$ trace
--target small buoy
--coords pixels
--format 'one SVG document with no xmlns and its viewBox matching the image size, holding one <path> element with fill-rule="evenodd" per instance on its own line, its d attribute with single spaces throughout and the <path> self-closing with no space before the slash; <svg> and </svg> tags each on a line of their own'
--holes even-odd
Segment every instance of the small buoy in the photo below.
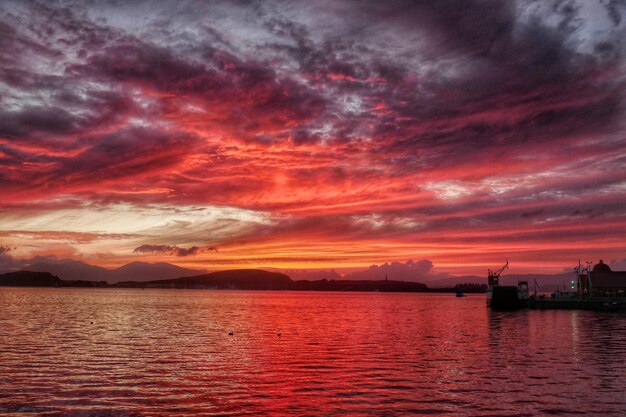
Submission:
<svg viewBox="0 0 626 417">
<path fill-rule="evenodd" d="M 280 337 L 281 337 L 281 333 L 278 333 L 277 336 Z"/>
<path fill-rule="evenodd" d="M 93 320 L 92 322 L 89 323 L 92 324 L 93 324 Z"/>
<path fill-rule="evenodd" d="M 234 332 L 229 332 L 229 336 L 233 336 L 234 334 Z"/>
</svg>

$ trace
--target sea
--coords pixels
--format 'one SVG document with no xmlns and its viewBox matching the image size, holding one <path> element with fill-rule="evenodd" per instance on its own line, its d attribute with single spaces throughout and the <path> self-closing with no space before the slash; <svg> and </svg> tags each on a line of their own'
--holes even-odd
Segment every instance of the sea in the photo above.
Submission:
<svg viewBox="0 0 626 417">
<path fill-rule="evenodd" d="M 378 416 L 437 415 L 467 416 L 626 415 L 626 315 L 622 313 L 575 311 L 537 311 L 493 312 L 485 307 L 485 296 L 419 293 L 276 292 L 148 289 L 0 288 L 0 416 L 224 416 L 257 415 L 280 416 Z"/>
</svg>

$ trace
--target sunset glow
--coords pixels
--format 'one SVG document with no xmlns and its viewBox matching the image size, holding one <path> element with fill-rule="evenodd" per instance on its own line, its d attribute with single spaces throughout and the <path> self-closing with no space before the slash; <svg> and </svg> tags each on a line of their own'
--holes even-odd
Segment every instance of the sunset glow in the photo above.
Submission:
<svg viewBox="0 0 626 417">
<path fill-rule="evenodd" d="M 508 259 L 517 272 L 560 272 L 583 259 L 626 260 L 626 131 L 624 105 L 626 17 L 613 2 L 586 2 L 367 1 L 275 2 L 129 2 L 125 4 L 3 1 L 0 9 L 0 268 L 10 270 L 38 259 L 73 259 L 112 268 L 137 260 L 210 270 L 257 267 L 352 270 L 392 261 L 431 260 L 435 272 L 478 275 Z"/>
</svg>

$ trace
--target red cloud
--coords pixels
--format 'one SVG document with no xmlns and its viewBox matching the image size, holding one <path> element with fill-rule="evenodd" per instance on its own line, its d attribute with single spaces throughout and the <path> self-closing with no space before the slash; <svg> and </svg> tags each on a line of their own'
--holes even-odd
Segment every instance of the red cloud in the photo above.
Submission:
<svg viewBox="0 0 626 417">
<path fill-rule="evenodd" d="M 257 236 L 241 233 L 224 242 L 235 247 L 253 244 L 254 259 L 289 259 L 288 250 L 272 246 L 281 239 L 294 247 L 293 259 L 338 259 L 374 263 L 378 248 L 400 247 L 383 259 L 408 259 L 409 247 L 435 262 L 449 264 L 513 252 L 528 260 L 554 246 L 575 257 L 583 240 L 594 250 L 623 249 L 616 236 L 625 230 L 626 172 L 623 127 L 623 61 L 618 54 L 619 30 L 609 24 L 601 40 L 590 35 L 591 48 L 581 48 L 575 40 L 574 20 L 583 25 L 590 18 L 556 6 L 549 15 L 526 20 L 510 4 L 453 0 L 434 2 L 395 2 L 395 8 L 380 2 L 336 2 L 330 11 L 342 17 L 340 25 L 330 20 L 318 26 L 325 13 L 312 6 L 307 19 L 299 21 L 297 5 L 293 17 L 247 15 L 245 31 L 236 24 L 221 27 L 203 7 L 184 11 L 157 26 L 134 28 L 114 27 L 59 6 L 25 5 L 10 15 L 0 7 L 0 81 L 7 87 L 0 98 L 0 183 L 4 192 L 3 209 L 18 215 L 26 206 L 48 200 L 77 206 L 128 203 L 140 209 L 151 204 L 228 206 L 263 211 L 276 222 L 256 229 Z M 142 245 L 138 253 L 192 255 L 203 250 L 169 245 Z M 184 29 L 200 15 L 207 25 L 192 38 Z M 84 243 L 92 236 L 60 234 L 57 238 Z M 333 242 L 341 253 L 328 255 L 328 248 L 314 240 Z M 622 10 L 612 5 L 608 16 L 619 23 Z M 225 6 L 225 15 L 244 13 L 234 6 Z M 351 248 L 368 247 L 364 255 Z"/>
</svg>

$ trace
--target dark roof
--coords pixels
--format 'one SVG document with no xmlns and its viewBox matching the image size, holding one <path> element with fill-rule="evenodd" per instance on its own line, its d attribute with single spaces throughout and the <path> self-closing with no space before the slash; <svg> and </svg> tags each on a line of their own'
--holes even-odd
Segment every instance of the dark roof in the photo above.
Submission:
<svg viewBox="0 0 626 417">
<path fill-rule="evenodd" d="M 600 260 L 599 263 L 594 266 L 592 271 L 595 272 L 611 272 L 611 268 L 607 264 L 603 263 L 603 260 Z"/>
<path fill-rule="evenodd" d="M 591 281 L 592 287 L 597 288 L 626 288 L 626 271 L 614 272 L 596 272 L 594 267 L 594 270 L 591 274 Z"/>
</svg>

